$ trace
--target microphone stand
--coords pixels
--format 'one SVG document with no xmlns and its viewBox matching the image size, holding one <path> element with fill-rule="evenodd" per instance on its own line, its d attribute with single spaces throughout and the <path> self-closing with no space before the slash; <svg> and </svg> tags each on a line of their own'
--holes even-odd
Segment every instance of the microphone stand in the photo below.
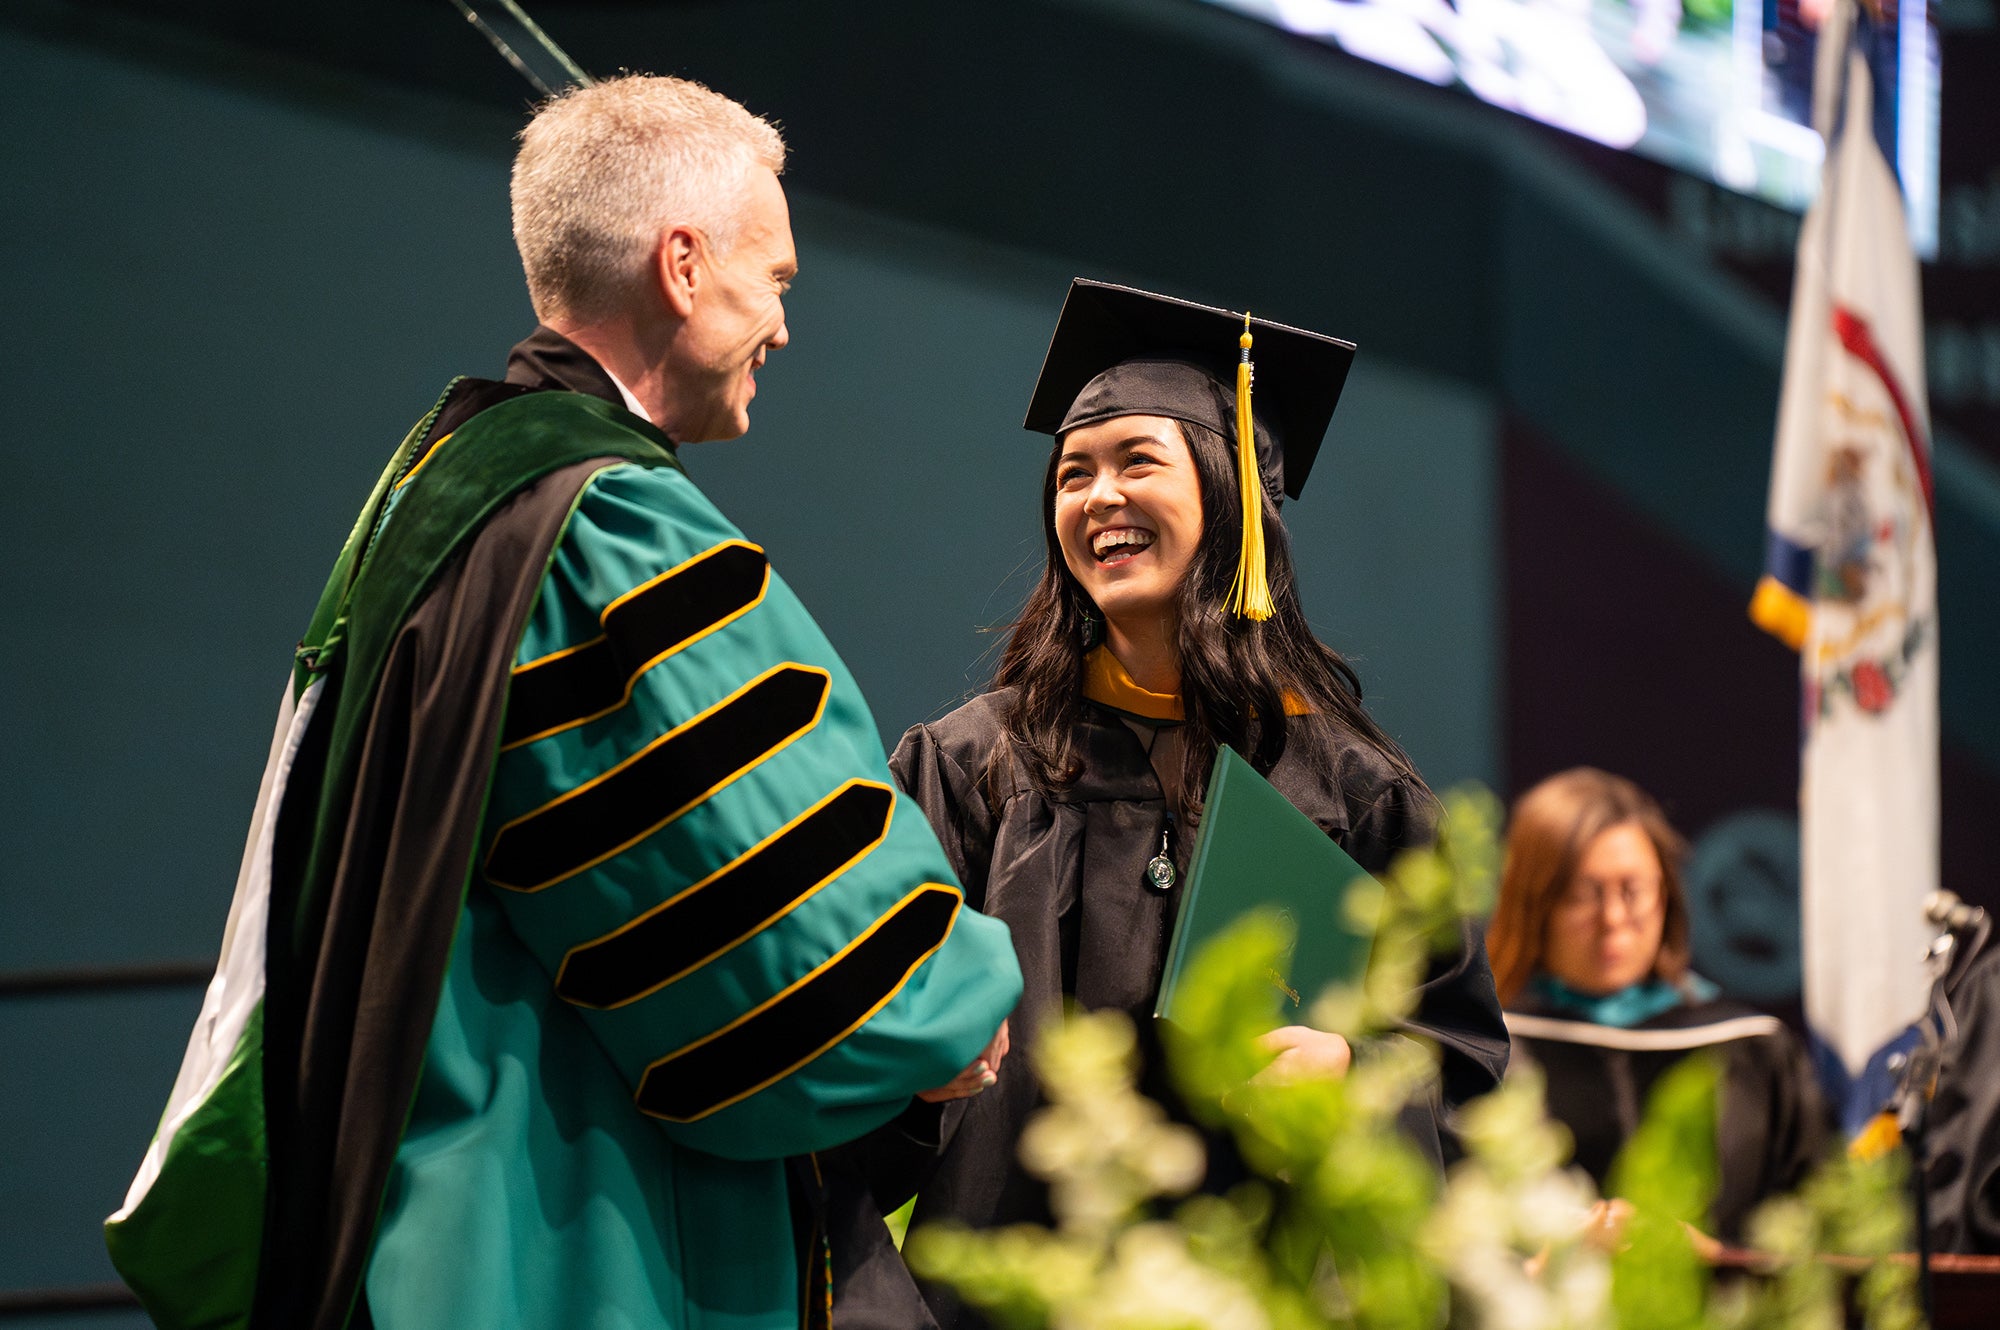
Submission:
<svg viewBox="0 0 2000 1330">
<path fill-rule="evenodd" d="M 1959 982 L 1989 940 L 1993 923 L 1982 908 L 1965 906 L 1954 894 L 1939 892 L 1926 903 L 1926 917 L 1940 929 L 1927 954 L 1924 965 L 1932 980 L 1926 1016 L 1917 1023 L 1918 1045 L 1890 1063 L 1898 1082 L 1890 1106 L 1911 1155 L 1917 1273 L 1924 1325 L 1934 1324 L 1928 1180 L 1928 1122 L 1931 1099 L 1940 1073 L 1959 1042 L 1959 1028 L 1950 1000 Z M 1972 933 L 1970 945 L 1960 946 L 1961 934 Z"/>
</svg>

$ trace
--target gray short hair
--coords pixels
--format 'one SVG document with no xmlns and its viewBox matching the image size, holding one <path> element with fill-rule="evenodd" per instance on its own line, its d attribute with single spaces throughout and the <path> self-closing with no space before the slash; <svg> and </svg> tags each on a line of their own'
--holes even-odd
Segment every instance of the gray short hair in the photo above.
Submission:
<svg viewBox="0 0 2000 1330">
<path fill-rule="evenodd" d="M 696 225 L 723 252 L 736 240 L 753 167 L 782 172 L 786 148 L 777 127 L 698 83 L 673 77 L 624 75 L 561 94 L 542 105 L 523 131 L 511 178 L 512 224 L 535 312 L 541 320 L 595 321 L 618 313 L 644 283 L 661 231 L 678 224 Z"/>
</svg>

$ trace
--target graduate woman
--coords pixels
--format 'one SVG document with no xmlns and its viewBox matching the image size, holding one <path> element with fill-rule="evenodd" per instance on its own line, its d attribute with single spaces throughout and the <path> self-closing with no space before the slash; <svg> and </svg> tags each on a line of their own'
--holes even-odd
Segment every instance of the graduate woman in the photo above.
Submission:
<svg viewBox="0 0 2000 1330">
<path fill-rule="evenodd" d="M 1718 1127 L 1720 1190 L 1711 1209 L 1712 1228 L 1725 1239 L 1741 1238 L 1743 1221 L 1761 1200 L 1797 1188 L 1816 1161 L 1829 1132 L 1805 1051 L 1777 1019 L 1718 997 L 1715 987 L 1690 970 L 1687 913 L 1679 879 L 1684 846 L 1655 801 L 1629 780 L 1592 768 L 1576 768 L 1548 778 L 1519 798 L 1510 818 L 1499 898 L 1486 943 L 1520 1062 L 1538 1062 L 1546 1072 L 1549 1110 L 1576 1138 L 1576 1161 L 1603 1187 L 1612 1161 L 1639 1123 L 1649 1090 L 1667 1069 L 1699 1050 L 1719 1054 L 1723 1068 Z"/>
<path fill-rule="evenodd" d="M 1029 410 L 1027 429 L 1055 436 L 1039 503 L 1048 564 L 1014 628 L 991 691 L 904 737 L 891 768 L 930 819 L 974 905 L 1009 925 L 1027 985 L 1011 1026 L 1015 1051 L 1028 1051 L 1065 1002 L 1128 1012 L 1146 1035 L 1212 762 L 1220 744 L 1235 747 L 1365 868 L 1380 873 L 1398 850 L 1431 839 L 1437 805 L 1408 759 L 1363 710 L 1354 671 L 1312 634 L 1301 607 L 1278 501 L 1301 490 L 1331 416 L 1354 349 L 1345 342 L 1143 292 L 1078 280 L 1072 285 Z M 1040 1099 L 1029 1058 L 1014 1056 L 982 1094 L 941 1107 L 918 1106 L 901 1124 L 904 1140 L 938 1147 L 907 1181 L 919 1184 L 915 1223 L 952 1219 L 979 1227 L 1047 1217 L 1042 1188 L 1016 1164 L 1016 1138 Z M 1429 976 L 1412 1029 L 1441 1048 L 1446 1106 L 1493 1087 L 1508 1050 L 1484 952 L 1469 935 Z M 1281 1063 L 1337 1075 L 1350 1054 L 1341 1037 L 1292 1025 L 1268 1038 Z M 949 1325 L 958 1310 L 933 1290 L 933 1310 Z M 1415 1131 L 1436 1150 L 1435 1117 L 1425 1114 Z M 1254 359 L 1254 395 L 1238 392 L 1246 361 Z"/>
</svg>

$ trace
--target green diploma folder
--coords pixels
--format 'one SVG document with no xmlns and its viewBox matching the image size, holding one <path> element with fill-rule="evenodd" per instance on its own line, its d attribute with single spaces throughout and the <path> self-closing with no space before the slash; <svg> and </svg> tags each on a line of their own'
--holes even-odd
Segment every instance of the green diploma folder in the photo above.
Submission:
<svg viewBox="0 0 2000 1330">
<path fill-rule="evenodd" d="M 1355 930 L 1346 922 L 1345 898 L 1355 883 L 1372 880 L 1323 829 L 1302 813 L 1233 749 L 1222 747 L 1214 764 L 1186 885 L 1180 904 L 1154 1015 L 1171 1021 L 1190 963 L 1205 944 L 1249 912 L 1264 907 L 1285 917 L 1297 938 L 1291 952 L 1271 976 L 1274 1002 L 1283 1023 L 1300 1023 L 1314 999 L 1327 984 L 1359 981 L 1369 958 L 1372 936 Z"/>
</svg>

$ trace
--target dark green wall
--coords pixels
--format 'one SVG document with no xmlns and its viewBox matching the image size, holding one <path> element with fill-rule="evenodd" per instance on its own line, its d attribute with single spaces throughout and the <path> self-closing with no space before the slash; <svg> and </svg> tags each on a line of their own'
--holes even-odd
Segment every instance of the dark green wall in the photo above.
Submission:
<svg viewBox="0 0 2000 1330">
<path fill-rule="evenodd" d="M 189 46 L 169 58 L 1 27 L 0 269 L 15 300 L 0 343 L 9 409 L 1 449 L 0 720 L 8 817 L 0 821 L 0 971 L 212 957 L 290 650 L 332 555 L 384 457 L 454 372 L 496 373 L 507 345 L 531 325 L 507 231 L 505 180 L 514 117 L 348 79 L 288 81 L 285 65 Z M 1035 501 L 1044 445 L 1017 423 L 1069 276 L 1105 267 L 913 225 L 797 188 L 793 200 L 804 273 L 790 304 L 794 342 L 763 372 L 751 436 L 687 450 L 689 470 L 798 588 L 858 674 L 887 739 L 971 691 L 1038 558 Z M 1288 508 L 1311 612 L 1326 638 L 1354 654 L 1382 717 L 1436 781 L 1496 777 L 1493 409 L 1476 389 L 1368 354 L 1366 346 L 1308 497 Z M 94 1227 L 119 1201 L 169 1087 L 200 994 L 180 990 L 0 999 L 0 1063 L 16 1090 L 0 1097 L 1 1290 L 110 1279 Z"/>
</svg>

